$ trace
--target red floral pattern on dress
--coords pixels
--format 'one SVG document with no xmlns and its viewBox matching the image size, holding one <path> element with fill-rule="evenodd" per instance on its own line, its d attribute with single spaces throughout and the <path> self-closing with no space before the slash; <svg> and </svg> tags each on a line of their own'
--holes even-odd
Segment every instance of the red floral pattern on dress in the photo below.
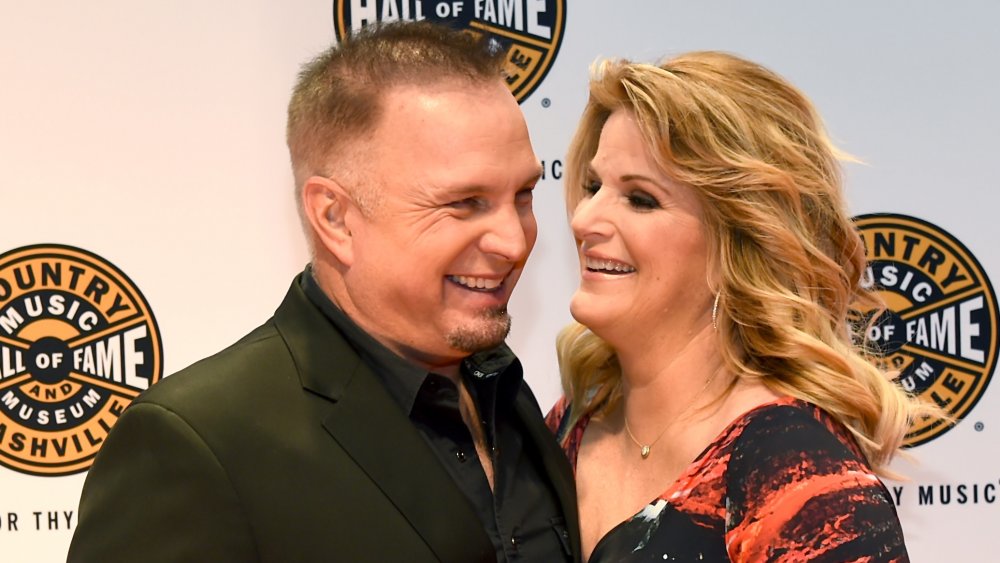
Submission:
<svg viewBox="0 0 1000 563">
<path fill-rule="evenodd" d="M 731 423 L 665 491 L 630 519 L 611 530 L 596 546 L 590 562 L 675 561 L 803 562 L 908 561 L 900 524 L 889 492 L 871 470 L 851 433 L 818 407 L 796 399 L 784 398 L 755 408 Z M 574 468 L 588 417 L 583 418 L 571 428 L 560 428 L 571 406 L 563 398 L 553 407 L 545 421 L 556 432 Z"/>
</svg>

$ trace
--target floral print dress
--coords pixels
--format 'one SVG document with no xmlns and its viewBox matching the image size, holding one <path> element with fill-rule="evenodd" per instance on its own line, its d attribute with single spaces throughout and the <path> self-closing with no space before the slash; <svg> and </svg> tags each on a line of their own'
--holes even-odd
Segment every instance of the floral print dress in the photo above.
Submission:
<svg viewBox="0 0 1000 563">
<path fill-rule="evenodd" d="M 908 562 L 900 523 L 890 493 L 871 470 L 851 434 L 818 406 L 787 397 L 755 408 L 731 423 L 665 491 L 628 520 L 609 531 L 595 546 L 590 563 L 656 561 L 763 562 L 827 561 Z M 564 397 L 551 410 L 546 421 L 558 435 L 574 468 L 583 433 L 590 418 L 581 418 L 573 428 L 562 428 L 569 406 Z"/>
</svg>

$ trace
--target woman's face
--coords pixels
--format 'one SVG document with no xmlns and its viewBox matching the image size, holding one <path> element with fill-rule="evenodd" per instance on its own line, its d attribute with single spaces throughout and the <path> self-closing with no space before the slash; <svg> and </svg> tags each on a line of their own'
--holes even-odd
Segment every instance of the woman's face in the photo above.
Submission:
<svg viewBox="0 0 1000 563">
<path fill-rule="evenodd" d="M 571 312 L 576 319 L 613 345 L 655 343 L 658 336 L 685 339 L 710 324 L 712 296 L 707 283 L 707 244 L 701 203 L 692 188 L 673 182 L 657 165 L 645 143 L 633 113 L 617 109 L 608 119 L 603 129 L 584 189 L 585 195 L 576 208 L 571 222 L 581 262 L 581 283 L 571 302 Z"/>
</svg>

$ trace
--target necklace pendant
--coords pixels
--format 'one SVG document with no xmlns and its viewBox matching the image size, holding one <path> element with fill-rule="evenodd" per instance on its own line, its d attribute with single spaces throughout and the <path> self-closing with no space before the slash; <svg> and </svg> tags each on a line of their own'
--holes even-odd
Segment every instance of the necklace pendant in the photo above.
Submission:
<svg viewBox="0 0 1000 563">
<path fill-rule="evenodd" d="M 643 445 L 640 452 L 643 459 L 646 459 L 650 455 L 651 449 L 649 445 Z"/>
</svg>

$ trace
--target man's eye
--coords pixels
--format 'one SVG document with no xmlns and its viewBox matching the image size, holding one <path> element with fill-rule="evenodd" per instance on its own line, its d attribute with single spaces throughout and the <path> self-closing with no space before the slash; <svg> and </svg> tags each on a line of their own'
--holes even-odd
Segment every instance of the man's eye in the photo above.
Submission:
<svg viewBox="0 0 1000 563">
<path fill-rule="evenodd" d="M 583 188 L 584 193 L 589 197 L 593 197 L 600 189 L 602 184 L 598 181 L 594 180 L 590 180 L 584 183 Z"/>
<path fill-rule="evenodd" d="M 516 203 L 519 205 L 530 205 L 533 200 L 533 188 L 531 189 L 526 189 L 519 191 L 516 195 Z"/>
<path fill-rule="evenodd" d="M 660 204 L 653 196 L 641 191 L 632 191 L 628 196 L 628 203 L 634 208 L 638 210 L 651 210 L 660 208 Z"/>
<path fill-rule="evenodd" d="M 448 206 L 456 209 L 465 210 L 477 210 L 482 208 L 485 206 L 485 202 L 481 198 L 475 197 L 469 197 L 449 203 Z"/>
</svg>

